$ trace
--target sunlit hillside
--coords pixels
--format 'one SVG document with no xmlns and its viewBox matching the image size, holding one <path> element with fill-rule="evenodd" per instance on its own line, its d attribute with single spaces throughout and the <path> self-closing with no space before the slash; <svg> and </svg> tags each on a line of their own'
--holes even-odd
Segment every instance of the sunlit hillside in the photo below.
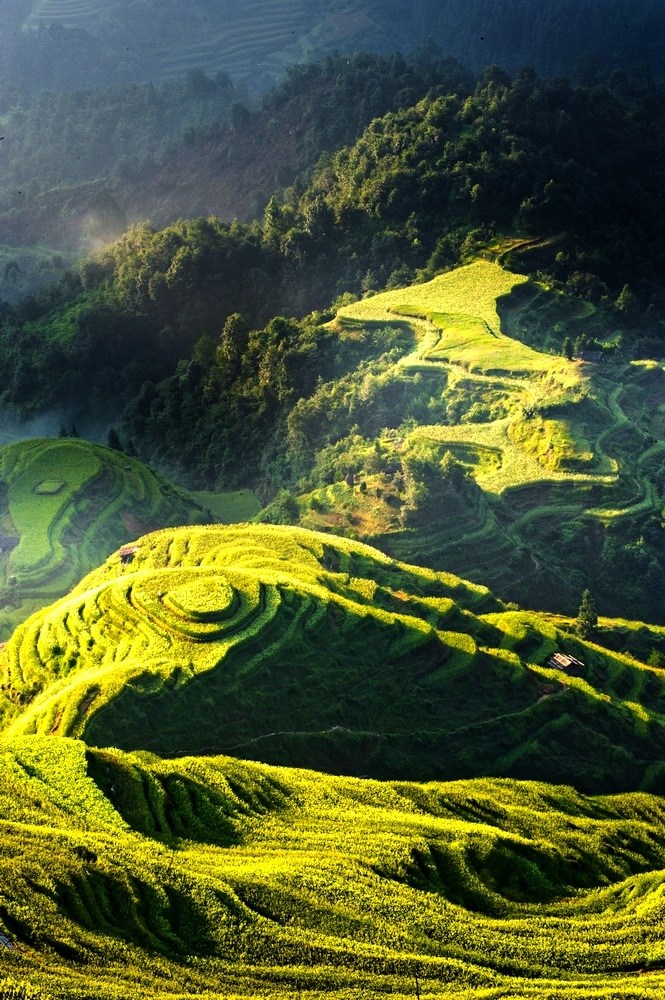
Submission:
<svg viewBox="0 0 665 1000">
<path fill-rule="evenodd" d="M 416 349 L 370 374 L 363 372 L 345 389 L 354 393 L 347 435 L 323 449 L 315 463 L 330 483 L 298 497 L 301 524 L 340 531 L 377 544 L 400 558 L 441 566 L 490 585 L 498 593 L 536 607 L 572 608 L 586 584 L 580 554 L 598 575 L 593 585 L 608 590 L 601 558 L 611 537 L 618 546 L 652 529 L 657 543 L 663 489 L 665 372 L 655 361 L 630 365 L 607 350 L 570 352 L 570 358 L 534 347 L 554 327 L 564 325 L 573 339 L 614 335 L 594 308 L 505 268 L 495 259 L 480 259 L 427 282 L 375 295 L 340 309 L 332 326 L 345 336 L 365 336 L 370 329 L 410 330 Z M 299 403 L 290 418 L 293 439 L 314 444 L 314 414 L 339 405 L 333 389 L 323 386 L 311 401 Z M 654 576 L 653 601 L 635 602 L 633 613 L 641 617 L 660 616 Z M 375 408 L 385 426 L 377 433 Z M 446 455 L 459 463 L 456 475 Z"/>
<path fill-rule="evenodd" d="M 581 639 L 562 624 L 525 612 L 508 610 L 485 589 L 451 575 L 402 564 L 360 543 L 288 527 L 242 526 L 166 529 L 120 550 L 69 595 L 21 624 L 3 650 L 0 710 L 5 732 L 12 737 L 34 733 L 79 737 L 91 744 L 165 754 L 224 752 L 271 762 L 352 774 L 412 779 L 461 777 L 489 774 L 570 782 L 591 791 L 665 787 L 665 770 L 659 759 L 665 740 L 662 670 Z"/>
<path fill-rule="evenodd" d="M 326 995 L 341 1000 L 362 996 L 535 1000 L 657 1000 L 665 991 L 662 911 L 665 818 L 663 800 L 643 794 L 587 799 L 569 788 L 491 780 L 419 785 L 340 778 L 219 758 L 161 761 L 149 755 L 89 749 L 71 740 L 31 738 L 0 744 L 0 993 L 9 1000 L 112 1000 L 198 997 L 289 998 Z"/>
<path fill-rule="evenodd" d="M 26 440 L 0 448 L 0 638 L 7 639 L 15 626 L 33 611 L 65 593 L 121 543 L 130 541 L 146 531 L 169 524 L 202 523 L 215 518 L 207 508 L 184 490 L 179 489 L 130 456 L 74 438 Z"/>
</svg>

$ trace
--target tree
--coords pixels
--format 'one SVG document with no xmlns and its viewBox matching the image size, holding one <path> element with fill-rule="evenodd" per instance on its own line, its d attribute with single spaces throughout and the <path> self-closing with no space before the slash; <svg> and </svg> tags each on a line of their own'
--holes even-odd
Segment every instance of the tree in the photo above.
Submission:
<svg viewBox="0 0 665 1000">
<path fill-rule="evenodd" d="M 107 437 L 107 447 L 116 451 L 123 451 L 123 445 L 120 437 L 117 431 L 114 427 L 111 427 L 108 432 Z"/>
<path fill-rule="evenodd" d="M 579 636 L 586 639 L 591 637 L 598 624 L 598 616 L 595 602 L 590 592 L 587 588 L 582 594 L 581 601 L 575 625 L 576 630 Z"/>
<path fill-rule="evenodd" d="M 572 361 L 574 356 L 573 345 L 570 337 L 566 336 L 563 342 L 562 352 L 564 357 L 565 357 L 570 361 Z"/>
<path fill-rule="evenodd" d="M 622 315 L 627 319 L 635 318 L 638 308 L 638 302 L 636 297 L 628 284 L 624 284 L 622 289 L 614 304 L 616 311 Z"/>
</svg>

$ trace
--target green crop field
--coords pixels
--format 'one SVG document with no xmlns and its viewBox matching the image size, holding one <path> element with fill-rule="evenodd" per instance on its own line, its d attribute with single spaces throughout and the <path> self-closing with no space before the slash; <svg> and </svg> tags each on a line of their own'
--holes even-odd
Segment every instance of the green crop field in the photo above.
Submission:
<svg viewBox="0 0 665 1000">
<path fill-rule="evenodd" d="M 497 299 L 508 294 L 518 285 L 528 280 L 523 276 L 510 273 L 496 263 L 479 260 L 420 285 L 413 286 L 407 290 L 397 289 L 373 296 L 343 308 L 337 314 L 342 320 L 346 317 L 367 320 L 382 320 L 393 310 L 400 310 L 406 307 L 422 312 L 450 313 L 459 316 L 476 317 L 486 323 L 490 331 L 496 334 L 500 334 L 500 321 L 497 309 Z"/>
<path fill-rule="evenodd" d="M 0 533 L 6 538 L 0 560 L 0 637 L 6 639 L 14 626 L 36 608 L 67 592 L 86 573 L 123 542 L 129 541 L 152 527 L 206 521 L 214 517 L 202 503 L 163 480 L 132 457 L 77 439 L 34 439 L 0 448 Z"/>
<path fill-rule="evenodd" d="M 214 514 L 219 523 L 231 524 L 251 521 L 259 512 L 261 508 L 260 502 L 254 493 L 248 489 L 226 492 L 195 491 L 191 494 L 199 503 Z"/>
<path fill-rule="evenodd" d="M 88 749 L 75 741 L 34 737 L 0 743 L 0 991 L 4 997 L 34 1000 L 97 1000 L 242 997 L 437 997 L 464 1000 L 643 1000 L 662 997 L 665 986 L 662 910 L 665 830 L 664 800 L 641 793 L 590 799 L 566 787 L 488 779 L 451 783 L 382 783 L 265 766 L 221 757 L 161 761 L 152 755 Z"/>
<path fill-rule="evenodd" d="M 48 734 L 79 737 L 92 745 L 151 750 L 160 753 L 232 752 L 268 762 L 383 777 L 454 778 L 486 774 L 571 781 L 588 791 L 665 788 L 665 768 L 656 762 L 665 748 L 665 703 L 660 670 L 626 655 L 594 646 L 532 613 L 508 611 L 486 589 L 453 576 L 402 564 L 359 543 L 287 527 L 246 525 L 168 529 L 140 538 L 129 562 L 117 553 L 65 598 L 25 621 L 2 650 L 0 714 L 7 735 Z M 586 664 L 580 677 L 547 665 L 556 651 L 570 653 Z"/>
<path fill-rule="evenodd" d="M 627 363 L 608 354 L 593 363 L 561 356 L 562 330 L 611 340 L 595 308 L 510 271 L 501 262 L 517 251 L 499 244 L 480 259 L 419 285 L 391 290 L 342 307 L 331 326 L 349 337 L 366 327 L 397 329 L 409 324 L 415 346 L 383 373 L 382 380 L 403 386 L 403 423 L 384 406 L 387 427 L 377 435 L 363 426 L 363 403 L 373 385 L 364 373 L 358 377 L 357 401 L 353 407 L 358 444 L 348 451 L 347 466 L 355 475 L 351 488 L 337 482 L 303 493 L 298 499 L 302 526 L 360 537 L 403 559 L 446 568 L 491 586 L 506 599 L 571 612 L 587 578 L 575 552 L 565 555 L 561 537 L 574 528 L 584 540 L 579 548 L 599 546 L 598 538 L 611 529 L 620 545 L 637 544 L 646 523 L 656 523 L 663 505 L 661 471 L 665 454 L 665 370 L 654 362 Z M 436 479 L 447 452 L 460 462 L 476 486 L 451 499 L 441 485 L 424 488 L 425 478 Z M 663 614 L 637 597 L 630 606 L 636 616 Z M 607 609 L 617 606 L 618 597 L 607 595 Z M 545 342 L 555 354 L 534 347 Z"/>
</svg>

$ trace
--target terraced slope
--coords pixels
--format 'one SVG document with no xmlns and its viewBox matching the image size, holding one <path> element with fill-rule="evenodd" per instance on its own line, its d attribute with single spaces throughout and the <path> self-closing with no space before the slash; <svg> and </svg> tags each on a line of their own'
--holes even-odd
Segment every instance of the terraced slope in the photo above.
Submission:
<svg viewBox="0 0 665 1000">
<path fill-rule="evenodd" d="M 301 524 L 317 529 L 340 529 L 379 545 L 400 558 L 440 566 L 488 584 L 500 595 L 525 603 L 571 610 L 589 580 L 575 556 L 584 549 L 586 568 L 599 558 L 586 549 L 601 546 L 608 527 L 623 541 L 636 542 L 648 517 L 658 518 L 663 505 L 662 467 L 665 456 L 665 371 L 656 363 L 627 364 L 607 354 L 591 362 L 536 350 L 531 344 L 542 338 L 561 348 L 554 330 L 610 339 L 614 332 L 594 310 L 507 269 L 500 263 L 505 249 L 422 284 L 373 296 L 338 310 L 335 325 L 348 332 L 368 326 L 410 324 L 417 348 L 381 376 L 386 383 L 392 380 L 405 387 L 399 405 L 407 420 L 387 408 L 388 427 L 363 454 L 357 448 L 349 457 L 355 481 L 300 496 Z M 480 489 L 468 490 L 456 507 L 435 492 L 419 511 L 409 511 L 410 467 L 423 462 L 436 471 L 447 452 L 460 461 Z M 561 538 L 573 525 L 580 538 L 577 554 Z M 375 436 L 366 432 L 361 401 L 353 415 L 359 435 Z M 637 611 L 646 617 L 658 614 L 655 607 Z M 384 456 L 383 469 L 377 468 L 376 449 Z"/>
<path fill-rule="evenodd" d="M 2 719 L 10 736 L 38 733 L 80 737 L 90 744 L 167 753 L 231 752 L 269 762 L 317 767 L 335 772 L 386 777 L 452 778 L 489 773 L 570 782 L 586 790 L 665 787 L 663 671 L 581 641 L 532 613 L 507 611 L 487 590 L 450 575 L 403 565 L 361 544 L 282 526 L 242 526 L 168 529 L 142 538 L 128 563 L 117 553 L 65 598 L 21 625 L 2 652 Z M 547 665 L 554 652 L 569 652 L 585 664 L 577 677 Z"/>
<path fill-rule="evenodd" d="M 124 58 L 132 65 L 139 50 L 141 57 L 141 78 L 159 81 L 179 76 L 194 68 L 210 73 L 225 71 L 235 80 L 250 80 L 253 86 L 265 87 L 283 75 L 287 67 L 317 52 L 350 47 L 361 48 L 369 32 L 374 35 L 376 48 L 385 34 L 378 15 L 360 0 L 338 5 L 332 11 L 329 4 L 299 0 L 253 0 L 243 4 L 233 1 L 218 5 L 205 0 L 165 7 L 150 0 L 138 4 L 122 0 L 37 0 L 25 21 L 24 28 L 33 29 L 58 23 L 71 28 L 82 28 L 105 41 L 111 39 L 119 49 L 122 38 L 134 41 Z"/>
<path fill-rule="evenodd" d="M 421 785 L 345 779 L 218 758 L 163 762 L 152 756 L 88 749 L 69 740 L 31 738 L 0 744 L 0 990 L 5 997 L 44 1000 L 216 997 L 375 996 L 534 1000 L 640 1000 L 661 997 L 665 988 L 663 923 L 665 809 L 662 799 L 641 794 L 589 799 L 568 788 L 493 780 Z"/>
<path fill-rule="evenodd" d="M 212 520 L 210 512 L 190 495 L 172 485 L 129 456 L 77 439 L 35 439 L 0 447 L 0 638 L 7 639 L 14 627 L 32 611 L 63 595 L 121 543 L 130 541 L 146 531 L 167 524 L 182 524 Z"/>
<path fill-rule="evenodd" d="M 93 27 L 100 19 L 112 12 L 114 7 L 118 7 L 120 3 L 107 0 L 38 0 L 26 21 L 26 27 L 35 28 L 41 24 L 46 26 L 57 22 L 68 27 Z"/>
</svg>

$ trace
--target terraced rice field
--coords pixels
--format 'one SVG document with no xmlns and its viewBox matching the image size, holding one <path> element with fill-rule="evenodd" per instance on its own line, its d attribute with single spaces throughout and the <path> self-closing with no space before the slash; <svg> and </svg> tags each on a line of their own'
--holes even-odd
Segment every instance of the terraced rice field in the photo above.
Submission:
<svg viewBox="0 0 665 1000">
<path fill-rule="evenodd" d="M 0 603 L 0 634 L 4 639 L 29 612 L 68 591 L 79 579 L 118 545 L 162 524 L 214 520 L 214 515 L 188 495 L 159 478 L 135 459 L 77 439 L 35 439 L 0 448 L 0 523 L 4 539 L 4 555 L 0 556 Z"/>
<path fill-rule="evenodd" d="M 570 780 L 589 790 L 624 788 L 641 781 L 649 788 L 665 787 L 665 767 L 653 763 L 665 742 L 665 699 L 659 670 L 584 642 L 530 612 L 508 612 L 487 590 L 449 575 L 405 565 L 361 544 L 295 528 L 245 525 L 170 529 L 140 538 L 128 562 L 120 550 L 65 598 L 21 624 L 1 653 L 0 720 L 11 737 L 36 733 L 79 737 L 92 745 L 150 749 L 165 754 L 225 751 L 276 763 L 317 766 L 326 770 L 407 778 L 412 775 L 458 777 L 485 773 Z M 552 668 L 546 661 L 556 651 L 568 651 L 586 664 L 583 678 Z M 571 740 L 577 748 L 574 760 L 568 758 Z M 639 689 L 639 705 L 630 694 Z"/>
<path fill-rule="evenodd" d="M 642 794 L 590 799 L 566 788 L 491 780 L 423 785 L 352 780 L 218 758 L 168 761 L 111 751 L 89 751 L 70 741 L 32 739 L 3 744 L 0 795 L 3 953 L 0 957 L 0 987 L 9 996 L 61 998 L 86 995 L 108 1000 L 139 994 L 157 1000 L 194 993 L 198 996 L 291 997 L 304 991 L 339 998 L 366 995 L 445 997 L 530 1000 L 654 1000 L 662 994 L 662 801 Z"/>
<path fill-rule="evenodd" d="M 235 81 L 250 81 L 264 85 L 281 77 L 288 66 L 308 58 L 313 50 L 320 51 L 346 44 L 353 38 L 361 39 L 373 25 L 362 2 L 353 2 L 344 9 L 331 13 L 327 4 L 305 0 L 252 0 L 242 5 L 235 0 L 217 5 L 202 0 L 182 6 L 180 10 L 168 9 L 168 16 L 155 5 L 152 27 L 158 29 L 149 38 L 146 33 L 145 13 L 126 0 L 38 0 L 25 23 L 26 28 L 32 29 L 57 22 L 69 27 L 82 27 L 94 33 L 103 31 L 104 18 L 111 16 L 132 31 L 133 19 L 139 17 L 134 34 L 142 51 L 142 70 L 146 77 L 156 82 L 182 76 L 193 68 L 199 68 L 210 74 L 223 70 Z"/>
<path fill-rule="evenodd" d="M 482 259 L 422 284 L 373 296 L 340 309 L 335 321 L 341 328 L 409 321 L 418 345 L 394 369 L 424 376 L 434 370 L 442 373 L 441 399 L 430 401 L 439 406 L 452 399 L 460 414 L 446 423 L 428 424 L 423 420 L 404 433 L 398 450 L 403 456 L 425 444 L 442 458 L 448 451 L 466 467 L 494 508 L 468 509 L 463 520 L 442 512 L 441 524 L 434 517 L 431 528 L 406 531 L 386 520 L 373 534 L 365 530 L 361 512 L 356 515 L 356 530 L 403 558 L 435 562 L 470 576 L 524 595 L 523 582 L 540 569 L 544 558 L 538 554 L 537 532 L 572 517 L 601 524 L 635 521 L 660 511 L 661 500 L 651 475 L 657 470 L 665 441 L 665 371 L 658 365 L 588 364 L 539 351 L 503 332 L 501 316 L 508 317 L 510 329 L 524 334 L 527 321 L 547 325 L 566 317 L 572 323 L 597 322 L 595 312 L 506 270 L 497 260 Z M 307 509 L 308 525 L 334 527 L 334 508 L 324 499 L 322 515 Z M 561 581 L 550 583 L 560 589 Z"/>
<path fill-rule="evenodd" d="M 665 815 L 662 799 L 642 794 L 587 798 L 570 788 L 490 779 L 452 783 L 381 783 L 248 763 L 224 757 L 162 761 L 152 755 L 90 749 L 69 740 L 28 738 L 0 745 L 0 871 L 2 884 L 0 990 L 7 998 L 124 1000 L 135 995 L 155 1000 L 195 995 L 210 1000 L 222 996 L 287 1000 L 305 994 L 341 1000 L 362 996 L 456 998 L 460 1000 L 658 1000 L 665 989 L 662 913 Z"/>
<path fill-rule="evenodd" d="M 26 27 L 35 28 L 42 24 L 60 23 L 67 27 L 89 27 L 113 9 L 121 5 L 120 0 L 74 0 L 38 0 L 26 22 Z"/>
</svg>

